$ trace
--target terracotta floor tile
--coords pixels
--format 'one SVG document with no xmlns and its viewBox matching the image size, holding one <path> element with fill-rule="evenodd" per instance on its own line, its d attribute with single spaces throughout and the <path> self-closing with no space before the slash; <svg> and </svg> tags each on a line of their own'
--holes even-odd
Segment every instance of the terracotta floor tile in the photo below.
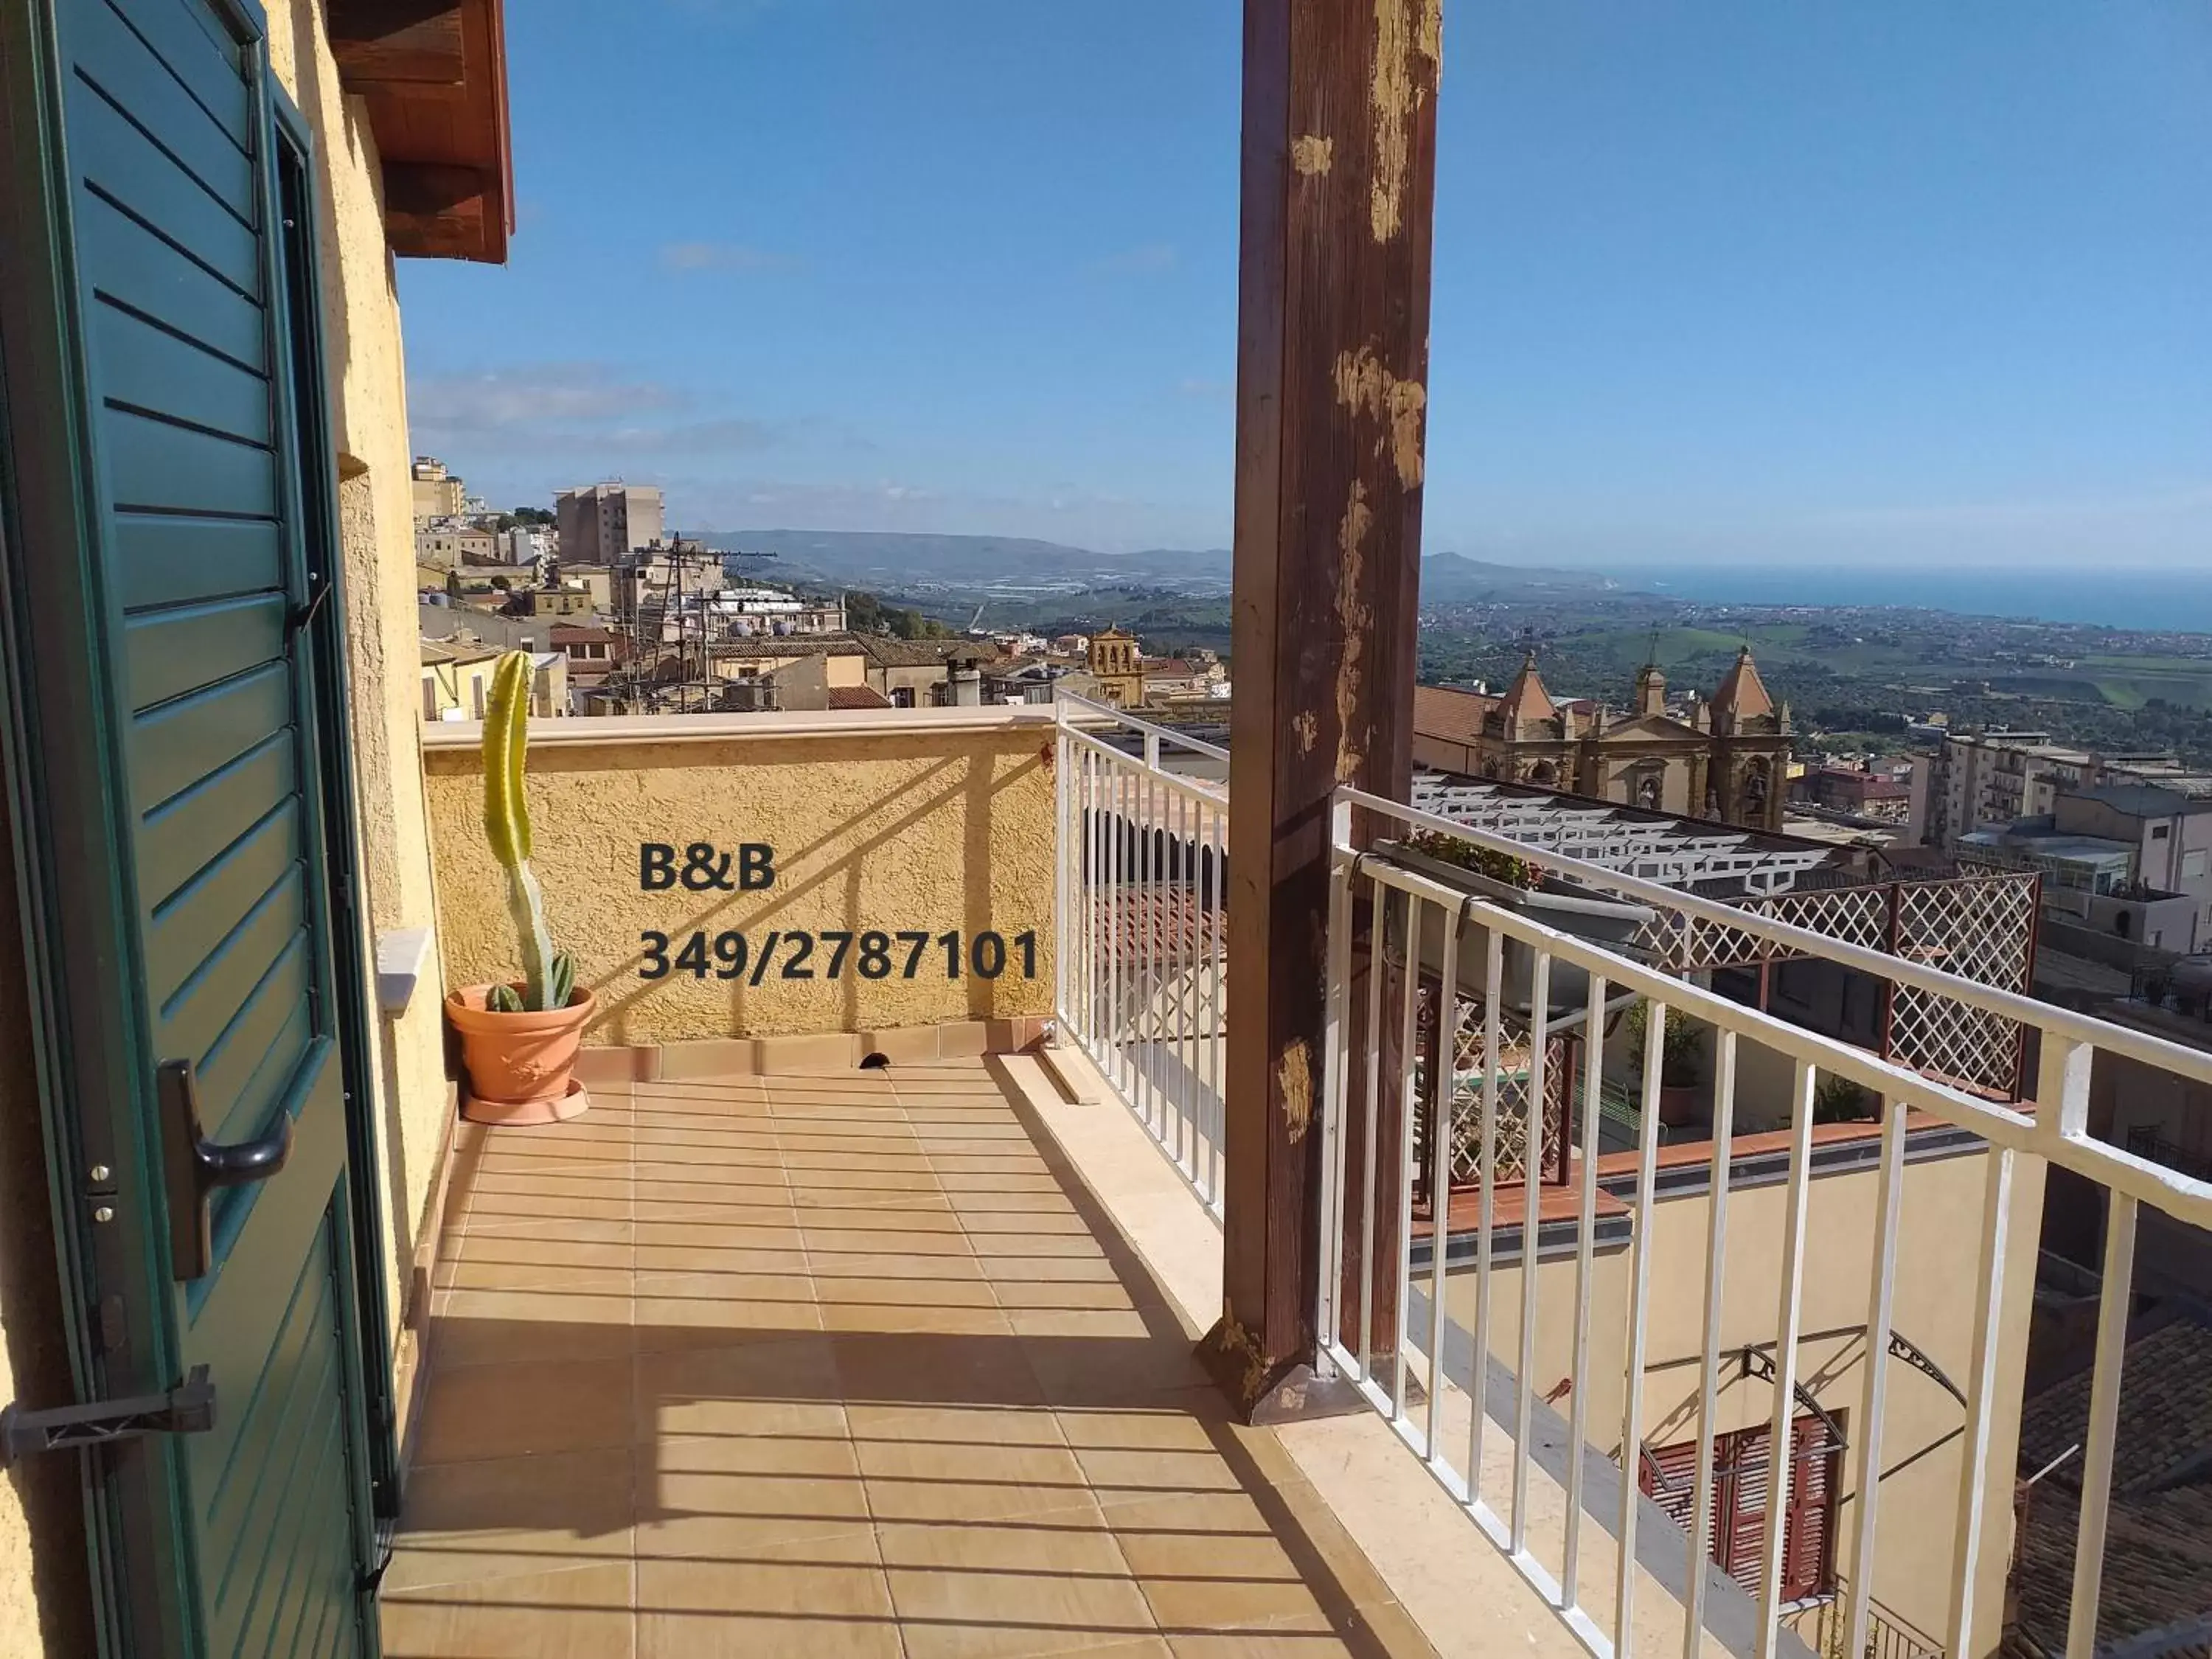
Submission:
<svg viewBox="0 0 2212 1659">
<path fill-rule="evenodd" d="M 1169 1633 L 1167 1638 L 1172 1659 L 1352 1659 L 1355 1650 L 1328 1631 L 1285 1630 L 1274 1632 L 1263 1629 L 1242 1632 Z M 1375 1659 L 1372 1648 L 1359 1650 L 1358 1659 Z"/>
<path fill-rule="evenodd" d="M 605 1243 L 629 1246 L 635 1237 L 626 1203 L 617 1218 L 583 1218 L 489 1213 L 479 1210 L 467 1214 L 460 1226 L 448 1231 L 448 1242 L 455 1250 L 466 1250 L 466 1241 L 496 1239 L 591 1244 Z"/>
<path fill-rule="evenodd" d="M 994 1406 L 1025 1406 L 1043 1404 L 1046 1397 L 1017 1340 L 918 1334 L 886 1335 L 842 1334 L 830 1338 L 843 1399 L 858 1402 Z"/>
<path fill-rule="evenodd" d="M 1284 1577 L 1262 1579 L 1196 1576 L 1139 1581 L 1160 1628 L 1173 1636 L 1183 1633 L 1264 1633 L 1273 1636 L 1329 1632 L 1331 1621 L 1315 1594 L 1296 1574 Z"/>
<path fill-rule="evenodd" d="M 872 1211 L 905 1213 L 951 1215 L 952 1206 L 945 1194 L 935 1188 L 876 1188 L 816 1185 L 802 1181 L 791 1187 L 793 1205 L 802 1211 L 849 1212 Z"/>
<path fill-rule="evenodd" d="M 544 1169 L 476 1170 L 471 1177 L 470 1188 L 471 1208 L 489 1200 L 514 1196 L 595 1202 L 623 1196 L 630 1184 L 630 1168 L 627 1160 L 602 1165 L 586 1165 L 579 1170 L 574 1165 L 554 1164 Z"/>
<path fill-rule="evenodd" d="M 1131 1311 L 1142 1305 L 1120 1280 L 1109 1279 L 1102 1282 L 1057 1279 L 1038 1281 L 1002 1277 L 990 1281 L 1000 1306 L 1011 1311 L 1018 1310 L 1044 1312 L 1067 1311 L 1118 1313 Z"/>
<path fill-rule="evenodd" d="M 632 1306 L 626 1273 L 604 1275 L 623 1286 L 621 1294 L 584 1289 L 457 1290 L 434 1295 L 429 1342 L 433 1365 L 441 1372 L 484 1364 L 512 1364 L 543 1361 L 578 1362 L 627 1355 L 632 1351 Z"/>
<path fill-rule="evenodd" d="M 1060 1212 L 1013 1211 L 956 1206 L 963 1227 L 973 1235 L 1017 1236 L 1059 1239 L 1077 1237 L 1094 1243 L 1089 1224 L 1071 1207 Z"/>
<path fill-rule="evenodd" d="M 1006 1448 L 1030 1446 L 1057 1448 L 1065 1444 L 1060 1423 L 1050 1411 L 1039 1407 L 984 1407 L 853 1403 L 846 1407 L 850 1433 L 855 1443 Z"/>
<path fill-rule="evenodd" d="M 999 1306 L 992 1287 L 979 1276 L 923 1283 L 912 1278 L 861 1273 L 839 1272 L 828 1276 L 816 1275 L 812 1293 L 824 1306 L 866 1304 L 994 1310 Z"/>
<path fill-rule="evenodd" d="M 648 1442 L 660 1436 L 809 1434 L 842 1437 L 846 1431 L 843 1401 L 828 1339 L 816 1334 L 788 1339 L 638 1356 L 635 1428 L 639 1437 Z"/>
<path fill-rule="evenodd" d="M 916 1256 L 947 1256 L 961 1258 L 973 1255 L 969 1237 L 964 1232 L 927 1231 L 884 1227 L 855 1228 L 826 1228 L 802 1225 L 803 1243 L 810 1252 L 823 1252 L 833 1255 L 875 1255 L 895 1251 Z"/>
<path fill-rule="evenodd" d="M 412 1471 L 383 1587 L 388 1595 L 430 1586 L 537 1574 L 596 1564 L 628 1563 L 632 1554 L 633 1449 L 620 1446 L 579 1452 L 425 1466 Z"/>
<path fill-rule="evenodd" d="M 1212 1448 L 1187 1450 L 1079 1447 L 1074 1451 L 1086 1479 L 1103 1504 L 1109 1505 L 1123 1498 L 1242 1491 L 1245 1489 L 1232 1465 Z"/>
<path fill-rule="evenodd" d="M 995 1282 L 1036 1284 L 1060 1282 L 1121 1285 L 1121 1279 L 1113 1265 L 1100 1254 L 1091 1256 L 1030 1256 L 997 1254 L 978 1257 L 983 1276 Z"/>
<path fill-rule="evenodd" d="M 816 1244 L 808 1249 L 810 1269 L 818 1282 L 856 1279 L 893 1279 L 926 1284 L 964 1282 L 982 1283 L 985 1279 L 981 1264 L 972 1255 L 907 1255 L 889 1251 L 829 1251 Z"/>
<path fill-rule="evenodd" d="M 960 1218 L 949 1206 L 908 1204 L 849 1206 L 836 1204 L 813 1203 L 794 1212 L 799 1225 L 813 1231 L 877 1231 L 900 1236 L 924 1232 L 957 1238 L 965 1233 Z"/>
<path fill-rule="evenodd" d="M 731 1277 L 731 1295 L 746 1295 L 745 1284 L 756 1275 L 804 1275 L 808 1270 L 804 1248 L 753 1248 L 707 1244 L 655 1243 L 635 1246 L 635 1272 L 641 1277 L 676 1274 L 720 1273 Z"/>
<path fill-rule="evenodd" d="M 1023 1346 L 1048 1395 L 1057 1404 L 1069 1408 L 1146 1407 L 1160 1404 L 1160 1395 L 1212 1386 L 1193 1354 L 1190 1344 L 1179 1336 L 1124 1339 L 1023 1337 Z"/>
<path fill-rule="evenodd" d="M 522 1577 L 513 1577 L 386 1595 L 380 1613 L 385 1659 L 633 1659 L 632 1564 L 626 1561 Z"/>
<path fill-rule="evenodd" d="M 1155 1334 L 1152 1325 L 1142 1312 L 1132 1308 L 1117 1310 L 1015 1310 L 1009 1313 L 1016 1334 L 1029 1337 L 1118 1340 L 1148 1338 Z"/>
<path fill-rule="evenodd" d="M 551 1454 L 626 1444 L 635 1413 L 630 1357 L 580 1363 L 540 1363 L 447 1368 L 433 1360 L 433 1371 L 415 1439 L 414 1460 L 419 1465 Z"/>
<path fill-rule="evenodd" d="M 1073 1174 L 1040 1148 L 981 1065 L 635 1085 L 615 1111 L 523 1134 L 468 1133 L 441 1262 L 415 1483 L 386 1586 L 387 1651 L 396 1659 L 867 1656 L 867 1659 L 994 1659 L 1081 1653 L 1091 1659 L 1171 1659 L 1174 1655 L 1426 1656 L 1425 1644 L 1272 1434 L 1235 1427 L 1159 1290 L 1114 1234 L 1094 1237 Z M 1304 1564 L 1327 1577 L 1320 1594 L 1299 1579 Z"/>
<path fill-rule="evenodd" d="M 595 1197 L 556 1196 L 529 1192 L 471 1193 L 463 1224 L 467 1231 L 512 1222 L 556 1220 L 573 1220 L 580 1222 L 626 1221 L 631 1219 L 631 1200 L 627 1182 L 618 1192 L 605 1192 Z"/>
<path fill-rule="evenodd" d="M 872 1303 L 826 1304 L 820 1309 L 822 1329 L 833 1334 L 915 1334 L 994 1339 L 1010 1338 L 1014 1334 L 1006 1315 L 994 1308 L 935 1306 L 922 1304 Z"/>
<path fill-rule="evenodd" d="M 1079 1467 L 1064 1448 L 1043 1445 L 985 1447 L 933 1443 L 906 1443 L 865 1441 L 858 1446 L 871 1511 L 879 1522 L 927 1522 L 952 1526 L 1001 1523 L 1050 1512 L 1060 1516 L 1060 1526 L 1099 1531 L 1107 1524 L 1085 1485 Z"/>
<path fill-rule="evenodd" d="M 656 1275 L 641 1282 L 635 1303 L 636 1352 L 648 1355 L 759 1341 L 821 1331 L 823 1325 L 820 1310 L 811 1296 L 811 1282 L 802 1276 L 764 1279 L 764 1294 L 734 1295 L 726 1275 Z"/>
<path fill-rule="evenodd" d="M 870 1530 L 871 1521 L 853 1447 L 848 1442 L 825 1437 L 664 1441 L 658 1448 L 640 1450 L 635 1489 L 636 1547 L 639 1559 L 747 1559 L 779 1547 Z"/>
<path fill-rule="evenodd" d="M 733 1206 L 702 1214 L 641 1215 L 635 1235 L 638 1247 L 694 1247 L 726 1249 L 798 1249 L 796 1222 L 790 1220 L 791 1212 L 778 1209 L 756 1210 Z M 703 1209 L 707 1206 L 684 1206 L 689 1209 Z"/>
<path fill-rule="evenodd" d="M 652 1235 L 653 1242 L 667 1242 L 675 1236 L 686 1235 L 693 1241 L 738 1248 L 793 1249 L 799 1243 L 796 1223 L 786 1219 L 793 1212 L 781 1209 L 716 1201 L 667 1200 L 641 1196 L 636 1204 L 636 1219 L 641 1224 L 661 1224 L 675 1231 Z M 642 1243 L 649 1236 L 641 1229 L 639 1237 Z"/>
<path fill-rule="evenodd" d="M 1016 1656 L 1087 1651 L 1153 1637 L 1154 1624 L 1144 1595 L 1127 1577 L 1032 1571 L 996 1571 L 962 1563 L 957 1571 L 890 1569 L 887 1577 L 909 1659 L 1012 1659 Z"/>
<path fill-rule="evenodd" d="M 1052 1512 L 1044 1512 L 1041 1524 L 1030 1527 L 936 1525 L 884 1522 L 878 1526 L 878 1545 L 885 1567 L 892 1571 L 973 1571 L 1078 1577 L 1133 1583 L 1131 1571 L 1112 1533 L 1097 1525 L 1091 1510 L 1073 1511 L 1073 1524 L 1060 1528 L 1049 1524 Z"/>
<path fill-rule="evenodd" d="M 638 1566 L 637 1659 L 902 1659 L 900 1636 L 885 1576 L 875 1559 L 872 1535 L 864 1531 L 842 1537 L 808 1540 L 748 1562 L 641 1560 Z"/>
</svg>

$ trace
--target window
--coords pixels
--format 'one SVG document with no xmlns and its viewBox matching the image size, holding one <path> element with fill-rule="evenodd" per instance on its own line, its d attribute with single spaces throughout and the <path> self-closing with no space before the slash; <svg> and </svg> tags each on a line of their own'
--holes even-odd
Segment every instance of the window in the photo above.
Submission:
<svg viewBox="0 0 2212 1659">
<path fill-rule="evenodd" d="M 1835 1586 L 1833 1559 L 1843 1447 L 1820 1419 L 1808 1413 L 1797 1417 L 1792 1429 L 1794 1470 L 1784 1529 L 1783 1601 L 1797 1601 L 1831 1593 Z M 1711 1554 L 1715 1562 L 1747 1590 L 1757 1593 L 1770 1493 L 1770 1427 L 1763 1425 L 1717 1437 Z M 1647 1451 L 1640 1464 L 1639 1485 L 1686 1534 L 1692 1527 L 1698 1443 L 1691 1441 Z"/>
<path fill-rule="evenodd" d="M 2171 825 L 2160 824 L 2150 827 L 2150 839 L 2154 841 L 2162 841 L 2169 838 Z"/>
</svg>

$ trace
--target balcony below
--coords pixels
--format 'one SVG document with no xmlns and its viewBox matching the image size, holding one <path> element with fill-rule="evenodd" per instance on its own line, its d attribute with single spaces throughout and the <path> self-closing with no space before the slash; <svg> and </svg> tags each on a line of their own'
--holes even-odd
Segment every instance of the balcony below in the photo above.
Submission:
<svg viewBox="0 0 2212 1659">
<path fill-rule="evenodd" d="M 406 1505 L 382 1594 L 387 1656 L 1423 1656 L 1435 1651 L 1277 1432 L 1238 1426 L 1192 1358 L 1193 1317 L 1104 1209 L 1097 1190 L 1147 1179 L 1202 1234 L 1211 1224 L 1125 1113 L 1060 1105 L 1034 1061 L 1020 1058 L 875 1071 L 599 1085 L 588 1115 L 557 1127 L 468 1133 L 456 1152 L 433 1304 L 432 1358 Z M 1081 1176 L 1039 1113 L 1086 1111 L 1115 1151 L 1085 1155 Z M 1366 1455 L 1382 1479 L 1411 1478 L 1378 1421 L 1311 1427 L 1374 1431 Z M 1492 1576 L 1556 1649 L 1554 1630 L 1499 1563 Z"/>
</svg>

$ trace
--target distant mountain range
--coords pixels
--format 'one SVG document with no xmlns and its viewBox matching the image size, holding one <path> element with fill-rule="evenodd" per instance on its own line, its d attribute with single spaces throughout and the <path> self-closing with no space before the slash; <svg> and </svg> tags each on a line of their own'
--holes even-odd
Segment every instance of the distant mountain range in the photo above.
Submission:
<svg viewBox="0 0 2212 1659">
<path fill-rule="evenodd" d="M 1229 550 L 1154 550 L 1112 554 L 1041 540 L 981 536 L 768 529 L 703 533 L 704 543 L 724 551 L 774 555 L 754 566 L 763 577 L 838 582 L 873 591 L 904 593 L 933 587 L 1016 592 L 1157 586 L 1184 592 L 1224 592 L 1230 585 L 1232 560 Z M 1421 601 L 1425 605 L 1471 604 L 1559 594 L 1620 591 L 1622 585 L 1601 572 L 1516 567 L 1442 552 L 1422 561 Z"/>
<path fill-rule="evenodd" d="M 1226 589 L 1231 577 L 1231 554 L 1225 550 L 1107 553 L 1040 540 L 1000 537 L 773 529 L 703 533 L 706 544 L 728 551 L 773 554 L 776 559 L 757 567 L 763 576 L 817 577 L 872 589 L 910 592 L 919 587 L 1078 589 L 1130 585 Z"/>
</svg>

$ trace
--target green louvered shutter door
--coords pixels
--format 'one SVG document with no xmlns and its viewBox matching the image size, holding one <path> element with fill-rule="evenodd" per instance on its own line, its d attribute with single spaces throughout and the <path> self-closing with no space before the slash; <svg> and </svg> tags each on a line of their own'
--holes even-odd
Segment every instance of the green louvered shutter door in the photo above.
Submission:
<svg viewBox="0 0 2212 1659">
<path fill-rule="evenodd" d="M 289 1161 L 271 1180 L 221 1194 L 212 1206 L 212 1269 L 176 1287 L 174 1316 L 184 1365 L 209 1364 L 219 1395 L 216 1430 L 184 1441 L 187 1550 L 207 1656 L 356 1655 L 375 1651 L 362 1581 L 373 1547 L 351 1262 L 347 1132 L 307 634 L 293 623 L 313 585 L 299 506 L 302 463 L 290 391 L 272 121 L 254 21 L 210 0 L 59 0 L 66 153 L 88 381 L 100 550 L 130 780 L 131 840 L 149 1060 L 193 1062 L 207 1139 L 244 1143 L 294 1120 Z"/>
</svg>

